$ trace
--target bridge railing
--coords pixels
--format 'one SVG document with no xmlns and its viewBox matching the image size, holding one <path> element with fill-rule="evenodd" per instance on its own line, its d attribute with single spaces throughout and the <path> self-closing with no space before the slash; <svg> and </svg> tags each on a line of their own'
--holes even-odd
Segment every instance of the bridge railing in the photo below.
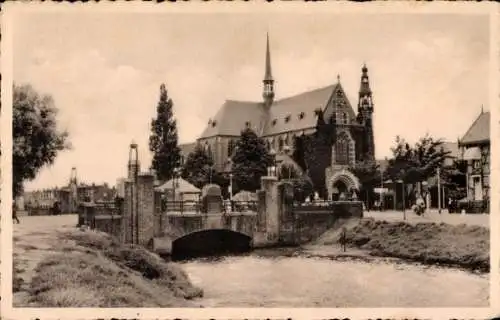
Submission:
<svg viewBox="0 0 500 320">
<path fill-rule="evenodd" d="M 197 214 L 201 213 L 201 209 L 202 205 L 200 201 L 189 200 L 185 200 L 183 201 L 165 201 L 162 205 L 162 210 L 163 212 L 185 214 L 183 213 Z"/>
<path fill-rule="evenodd" d="M 237 213 L 252 212 L 256 212 L 258 209 L 258 201 L 234 201 L 226 200 L 224 203 L 224 213 Z"/>
</svg>

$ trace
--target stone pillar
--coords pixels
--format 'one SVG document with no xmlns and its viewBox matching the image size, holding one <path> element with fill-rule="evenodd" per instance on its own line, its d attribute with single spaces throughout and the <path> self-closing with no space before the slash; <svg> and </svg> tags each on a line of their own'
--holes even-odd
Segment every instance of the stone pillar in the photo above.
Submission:
<svg viewBox="0 0 500 320">
<path fill-rule="evenodd" d="M 160 192 L 154 191 L 154 234 L 155 236 L 159 236 L 159 234 L 164 230 L 162 230 L 165 223 L 166 222 L 162 220 L 162 199 L 161 197 L 162 193 Z"/>
<path fill-rule="evenodd" d="M 154 175 L 147 173 L 138 175 L 137 186 L 138 201 L 137 224 L 137 244 L 141 245 L 146 247 L 154 237 L 155 220 L 154 195 Z"/>
<path fill-rule="evenodd" d="M 266 176 L 261 178 L 261 187 L 265 194 L 265 199 L 266 207 L 264 220 L 265 222 L 265 226 L 267 241 L 269 244 L 278 242 L 279 238 L 280 220 L 279 204 L 278 189 L 278 181 L 277 177 L 273 176 Z"/>
<path fill-rule="evenodd" d="M 124 196 L 122 216 L 122 236 L 121 238 L 124 243 L 133 243 L 133 236 L 132 238 L 134 228 L 133 225 L 134 220 L 135 212 L 133 204 L 134 202 L 133 181 L 127 180 L 124 184 Z"/>
</svg>

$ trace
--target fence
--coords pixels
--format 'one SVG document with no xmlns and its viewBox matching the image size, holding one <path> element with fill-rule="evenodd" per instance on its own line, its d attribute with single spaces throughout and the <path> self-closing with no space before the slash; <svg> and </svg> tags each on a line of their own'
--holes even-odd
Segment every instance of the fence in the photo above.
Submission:
<svg viewBox="0 0 500 320">
<path fill-rule="evenodd" d="M 182 201 L 176 201 L 168 200 L 163 202 L 161 208 L 163 212 L 175 214 L 176 213 L 183 215 L 186 214 L 205 214 L 214 213 L 218 214 L 220 213 L 225 214 L 234 213 L 257 212 L 258 208 L 258 201 L 237 201 L 223 200 L 222 203 L 219 201 L 220 206 L 211 206 L 211 203 L 200 201 L 194 201 L 190 200 Z M 219 212 L 214 212 L 211 208 L 220 208 Z"/>
</svg>

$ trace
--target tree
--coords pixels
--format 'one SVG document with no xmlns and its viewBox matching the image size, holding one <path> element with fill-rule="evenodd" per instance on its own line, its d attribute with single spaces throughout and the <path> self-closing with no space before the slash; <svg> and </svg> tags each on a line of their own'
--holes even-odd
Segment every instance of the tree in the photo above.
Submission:
<svg viewBox="0 0 500 320">
<path fill-rule="evenodd" d="M 214 171 L 213 167 L 214 163 L 212 159 L 200 144 L 197 144 L 195 148 L 188 156 L 185 162 L 182 172 L 182 177 L 192 184 L 198 188 L 202 188 L 204 185 L 208 184 L 210 180 L 210 176 Z"/>
<path fill-rule="evenodd" d="M 68 139 L 68 132 L 61 130 L 57 127 L 57 109 L 51 96 L 47 95 L 41 95 L 34 90 L 31 85 L 23 85 L 19 86 L 14 84 L 13 91 L 13 177 L 13 197 L 20 195 L 23 191 L 23 182 L 34 179 L 41 168 L 46 165 L 52 165 L 59 152 L 71 148 Z"/>
<path fill-rule="evenodd" d="M 375 186 L 381 184 L 381 171 L 377 163 L 373 161 L 364 161 L 357 163 L 349 169 L 359 180 L 361 186 L 359 191 L 361 200 L 366 202 L 367 206 L 371 207 L 372 200 L 374 199 L 374 190 Z"/>
<path fill-rule="evenodd" d="M 237 190 L 244 190 L 253 192 L 259 189 L 261 184 L 260 179 L 263 176 L 267 174 L 267 169 L 272 163 L 272 159 L 266 147 L 265 141 L 257 136 L 251 129 L 247 128 L 241 132 L 241 136 L 237 142 L 235 151 L 232 158 L 232 162 L 233 180 L 237 187 Z"/>
<path fill-rule="evenodd" d="M 441 177 L 449 192 L 449 197 L 456 199 L 461 199 L 467 196 L 466 183 L 466 178 L 467 162 L 465 161 L 457 159 L 453 161 L 452 166 L 443 168 Z"/>
<path fill-rule="evenodd" d="M 151 121 L 151 134 L 149 140 L 149 149 L 153 152 L 152 167 L 157 173 L 159 180 L 167 180 L 173 177 L 174 169 L 180 166 L 180 149 L 178 146 L 178 135 L 176 121 L 173 116 L 173 102 L 168 96 L 166 88 L 163 83 L 160 87 L 160 99 L 157 106 L 157 117 Z"/>
<path fill-rule="evenodd" d="M 388 169 L 388 174 L 391 178 L 402 179 L 405 183 L 412 184 L 418 183 L 423 181 L 435 174 L 437 168 L 442 167 L 444 160 L 449 157 L 450 152 L 443 149 L 443 140 L 431 138 L 428 134 L 419 140 L 413 147 L 400 137 L 396 137 L 396 146 L 391 149 L 393 153 L 393 158 L 389 160 Z"/>
</svg>

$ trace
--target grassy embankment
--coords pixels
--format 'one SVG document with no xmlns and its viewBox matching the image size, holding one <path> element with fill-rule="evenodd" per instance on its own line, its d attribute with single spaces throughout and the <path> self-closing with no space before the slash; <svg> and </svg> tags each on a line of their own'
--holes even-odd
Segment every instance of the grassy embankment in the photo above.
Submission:
<svg viewBox="0 0 500 320">
<path fill-rule="evenodd" d="M 362 250 L 373 256 L 398 258 L 427 264 L 455 266 L 487 273 L 490 267 L 490 235 L 489 230 L 485 227 L 462 224 L 456 225 L 429 222 L 412 224 L 403 222 L 389 222 L 369 218 L 361 220 L 357 223 L 346 226 L 346 241 L 348 247 Z M 324 234 L 316 243 L 322 245 L 334 245 L 338 246 L 341 233 L 338 228 Z"/>
<path fill-rule="evenodd" d="M 197 306 L 190 300 L 203 295 L 202 290 L 192 285 L 186 274 L 176 264 L 164 261 L 156 255 L 139 246 L 124 245 L 103 233 L 76 230 L 60 234 L 61 246 L 53 249 L 59 253 L 48 256 L 37 265 L 34 276 L 28 288 L 26 303 L 33 307 L 172 307 Z"/>
</svg>

